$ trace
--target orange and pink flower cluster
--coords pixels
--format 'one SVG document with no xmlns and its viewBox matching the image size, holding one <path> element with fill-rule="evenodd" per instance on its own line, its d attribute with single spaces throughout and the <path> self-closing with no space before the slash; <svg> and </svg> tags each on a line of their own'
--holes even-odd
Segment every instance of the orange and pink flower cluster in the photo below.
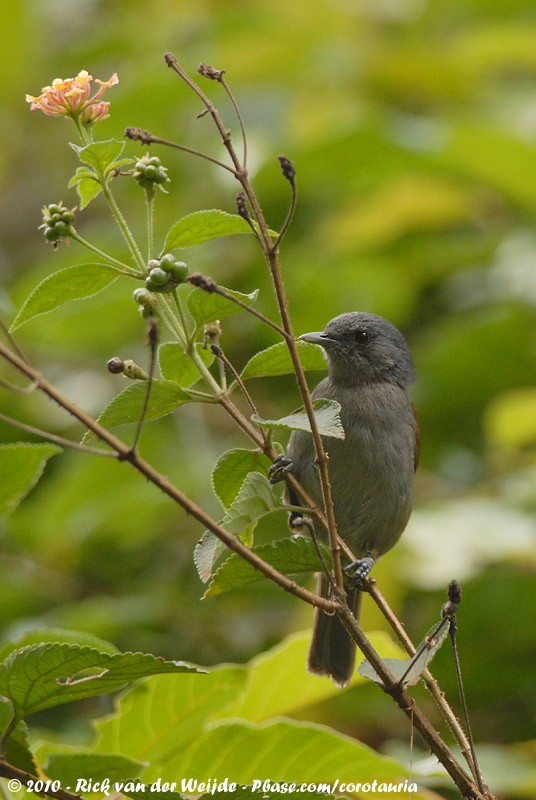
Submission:
<svg viewBox="0 0 536 800">
<path fill-rule="evenodd" d="M 91 97 L 91 85 L 93 78 L 86 70 L 82 70 L 76 78 L 60 79 L 55 79 L 51 86 L 43 87 L 41 94 L 37 97 L 27 94 L 25 99 L 31 103 L 31 110 L 38 109 L 51 116 L 67 116 L 78 120 L 86 126 L 91 125 L 101 120 L 107 115 L 110 102 L 99 102 L 106 89 L 116 85 L 119 81 L 116 72 L 108 81 L 94 80 L 100 86 Z"/>
</svg>

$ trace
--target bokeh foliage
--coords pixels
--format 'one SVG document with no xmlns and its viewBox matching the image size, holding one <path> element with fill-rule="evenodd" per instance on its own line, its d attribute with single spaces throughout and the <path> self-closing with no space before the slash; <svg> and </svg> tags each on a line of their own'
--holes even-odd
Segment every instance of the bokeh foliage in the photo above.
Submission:
<svg viewBox="0 0 536 800">
<path fill-rule="evenodd" d="M 103 80 L 118 71 L 110 118 L 102 124 L 98 135 L 120 137 L 126 125 L 137 125 L 221 156 L 217 139 L 192 96 L 163 63 L 163 52 L 170 49 L 192 73 L 202 60 L 226 70 L 249 130 L 251 168 L 269 223 L 276 229 L 286 214 L 289 193 L 276 161 L 280 151 L 293 158 L 298 171 L 299 207 L 283 250 L 283 267 L 296 333 L 319 329 L 338 312 L 361 309 L 387 316 L 407 334 L 420 377 L 414 393 L 423 432 L 423 461 L 417 483 L 417 509 L 402 543 L 376 567 L 376 578 L 416 640 L 436 617 L 448 579 L 458 577 L 466 592 L 460 615 L 460 643 L 477 739 L 530 750 L 536 720 L 534 594 L 536 551 L 536 383 L 536 9 L 526 0 L 422 0 L 312 0 L 308 3 L 215 0 L 99 1 L 26 0 L 5 10 L 2 102 L 0 303 L 4 317 L 11 318 L 37 282 L 52 271 L 85 261 L 76 247 L 47 248 L 37 228 L 43 203 L 77 201 L 66 185 L 77 164 L 67 145 L 70 124 L 29 111 L 23 94 L 85 68 Z M 33 494 L 0 526 L 0 625 L 4 639 L 43 625 L 89 631 L 120 647 L 208 664 L 246 659 L 310 622 L 310 612 L 264 584 L 198 602 L 203 590 L 190 557 L 201 530 L 125 466 L 68 453 L 51 461 Z M 145 328 L 130 297 L 115 285 L 105 293 L 33 321 L 20 330 L 20 342 L 47 376 L 89 411 L 96 413 L 124 386 L 105 371 L 105 360 L 116 354 L 146 363 Z M 245 441 L 221 412 L 190 404 L 169 418 L 146 425 L 141 444 L 143 454 L 217 517 L 221 510 L 210 486 L 210 471 L 220 453 Z M 202 207 L 233 211 L 234 181 L 208 164 L 159 148 L 172 180 L 170 196 L 157 203 L 160 238 L 176 219 Z M 234 237 L 182 252 L 190 267 L 244 293 L 260 288 L 259 308 L 272 315 L 276 308 L 261 257 L 250 237 Z M 359 686 L 337 699 L 312 706 L 305 718 L 325 721 L 377 745 L 396 735 L 407 741 L 407 730 L 385 698 Z M 241 315 L 225 323 L 222 342 L 229 357 L 241 368 L 257 349 L 275 343 L 274 333 Z M 283 377 L 252 381 L 252 390 L 265 418 L 282 416 L 300 404 L 293 380 Z M 45 400 L 25 400 L 1 393 L 4 412 L 77 436 L 77 429 Z M 121 243 L 98 199 L 79 218 L 80 233 L 120 252 Z M 120 184 L 116 191 L 133 227 L 143 222 L 143 203 L 133 188 Z M 452 664 L 445 649 L 433 665 L 450 697 L 455 698 Z M 364 627 L 381 627 L 381 620 L 366 602 Z M 524 776 L 509 796 L 528 796 Z M 20 438 L 15 431 L 1 425 L 2 442 Z M 266 541 L 279 535 L 271 522 L 264 527 Z M 230 108 L 221 96 L 221 109 L 231 121 Z M 129 144 L 129 154 L 141 154 L 139 145 Z"/>
</svg>

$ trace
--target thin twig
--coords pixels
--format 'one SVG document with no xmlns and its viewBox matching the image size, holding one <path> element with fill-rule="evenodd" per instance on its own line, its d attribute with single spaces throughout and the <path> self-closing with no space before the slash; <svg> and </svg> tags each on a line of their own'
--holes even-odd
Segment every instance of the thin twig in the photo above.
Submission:
<svg viewBox="0 0 536 800">
<path fill-rule="evenodd" d="M 22 360 L 28 362 L 28 360 L 25 355 L 1 317 L 0 318 L 0 327 L 3 331 L 6 337 L 16 352 Z"/>
<path fill-rule="evenodd" d="M 208 293 L 216 293 L 235 304 L 275 330 L 286 340 L 289 336 L 284 329 L 255 309 L 227 292 L 215 282 L 212 278 L 204 276 L 199 273 L 193 273 L 187 277 L 188 282 Z"/>
<path fill-rule="evenodd" d="M 10 383 L 0 378 L 0 386 L 8 391 L 21 395 L 29 395 L 33 393 L 37 387 L 33 383 L 26 387 L 20 387 Z"/>
<path fill-rule="evenodd" d="M 147 410 L 149 400 L 151 391 L 154 372 L 154 368 L 156 359 L 156 349 L 158 341 L 158 327 L 156 317 L 149 316 L 148 321 L 148 341 L 150 349 L 150 360 L 149 371 L 146 384 L 146 388 L 143 406 L 137 425 L 135 434 L 131 449 L 135 451 L 139 438 Z"/>
<path fill-rule="evenodd" d="M 209 155 L 197 150 L 184 145 L 154 136 L 151 132 L 134 127 L 128 127 L 125 131 L 125 136 L 134 141 L 138 140 L 143 144 L 149 145 L 153 143 L 161 144 L 167 146 L 183 151 L 211 162 L 224 169 L 236 176 L 235 170 L 223 162 Z"/>
<path fill-rule="evenodd" d="M 242 137 L 243 147 L 243 155 L 242 162 L 244 169 L 247 169 L 247 138 L 241 113 L 235 98 L 230 88 L 225 79 L 222 71 L 219 81 L 224 88 L 232 104 L 239 123 Z"/>
<path fill-rule="evenodd" d="M 108 457 L 117 458 L 117 454 L 111 451 L 103 450 L 99 448 L 94 448 L 45 431 L 22 422 L 0 413 L 0 421 L 4 422 L 12 426 L 22 430 L 28 433 L 33 434 L 58 444 L 90 454 Z"/>
<path fill-rule="evenodd" d="M 258 410 L 238 372 L 234 366 L 229 360 L 219 345 L 212 343 L 210 348 L 214 355 L 228 368 L 244 396 L 254 414 L 258 414 Z"/>
<path fill-rule="evenodd" d="M 289 227 L 293 218 L 297 201 L 297 188 L 295 178 L 295 170 L 291 161 L 286 156 L 280 156 L 279 158 L 284 177 L 288 180 L 291 186 L 292 193 L 291 204 L 287 216 L 278 236 L 273 244 L 273 248 L 278 248 L 280 243 Z"/>
</svg>

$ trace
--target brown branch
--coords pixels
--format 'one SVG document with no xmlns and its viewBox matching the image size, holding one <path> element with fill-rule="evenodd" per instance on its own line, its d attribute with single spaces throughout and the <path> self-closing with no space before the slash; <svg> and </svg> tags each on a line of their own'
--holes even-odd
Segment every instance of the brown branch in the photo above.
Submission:
<svg viewBox="0 0 536 800">
<path fill-rule="evenodd" d="M 285 336 L 300 391 L 302 396 L 309 422 L 314 443 L 323 497 L 325 513 L 328 524 L 328 533 L 334 568 L 335 583 L 340 592 L 344 594 L 344 583 L 331 488 L 328 471 L 328 460 L 317 425 L 313 405 L 302 365 L 299 358 L 291 321 L 279 263 L 278 248 L 273 245 L 265 218 L 249 179 L 247 170 L 241 163 L 232 143 L 230 133 L 225 127 L 216 108 L 195 81 L 185 72 L 171 53 L 166 53 L 165 58 L 166 62 L 198 96 L 211 116 L 235 168 L 235 176 L 239 181 L 248 200 L 255 220 L 259 226 L 261 245 L 271 273 Z"/>
<path fill-rule="evenodd" d="M 61 436 L 53 434 L 22 422 L 0 413 L 0 420 L 12 426 L 29 433 L 51 441 L 57 444 L 87 453 L 101 456 L 117 458 L 117 454 L 111 451 L 99 449 L 84 445 Z"/>
<path fill-rule="evenodd" d="M 34 788 L 37 781 L 47 782 L 37 776 L 22 770 L 10 764 L 4 759 L 0 757 L 0 777 L 18 781 L 25 786 L 32 786 L 31 792 L 40 796 L 57 798 L 57 800 L 83 800 L 82 796 L 63 789 L 53 790 L 54 789 L 44 790 L 38 790 Z M 16 790 L 11 793 L 15 794 Z"/>
<path fill-rule="evenodd" d="M 193 501 L 156 470 L 136 452 L 101 425 L 88 414 L 66 398 L 39 373 L 30 365 L 0 342 L 0 355 L 22 373 L 35 382 L 40 390 L 79 421 L 116 452 L 119 460 L 128 462 L 139 472 L 216 536 L 231 550 L 249 562 L 253 567 L 286 591 L 300 598 L 309 604 L 323 608 L 331 614 L 336 610 L 336 603 L 321 597 L 300 586 L 267 563 L 249 548 L 243 544 L 241 540 L 228 532 Z"/>
<path fill-rule="evenodd" d="M 228 165 L 209 155 L 202 152 L 178 143 L 163 139 L 152 134 L 151 132 L 134 127 L 128 127 L 125 131 L 125 136 L 130 139 L 135 141 L 139 141 L 143 144 L 149 145 L 153 143 L 162 144 L 183 151 L 211 162 L 235 175 L 235 171 Z"/>
</svg>

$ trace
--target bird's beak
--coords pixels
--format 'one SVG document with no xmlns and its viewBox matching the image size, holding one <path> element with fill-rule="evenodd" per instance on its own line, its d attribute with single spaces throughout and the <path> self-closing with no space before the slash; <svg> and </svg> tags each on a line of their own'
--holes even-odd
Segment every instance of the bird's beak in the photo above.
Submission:
<svg viewBox="0 0 536 800">
<path fill-rule="evenodd" d="M 312 332 L 303 334 L 298 337 L 299 340 L 320 345 L 323 347 L 328 347 L 337 341 L 328 336 L 322 332 Z"/>
</svg>

